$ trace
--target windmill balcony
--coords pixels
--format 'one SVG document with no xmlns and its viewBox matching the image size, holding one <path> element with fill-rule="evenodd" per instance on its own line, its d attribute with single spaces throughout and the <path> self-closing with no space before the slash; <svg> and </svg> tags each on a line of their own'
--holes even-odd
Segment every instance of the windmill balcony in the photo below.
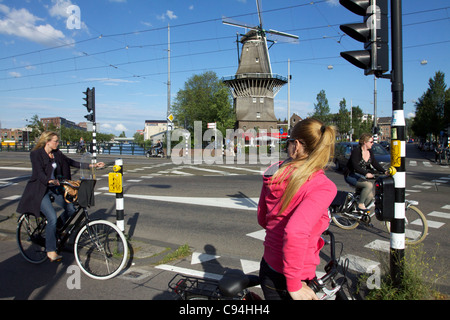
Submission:
<svg viewBox="0 0 450 320">
<path fill-rule="evenodd" d="M 243 97 L 264 96 L 274 98 L 283 85 L 287 83 L 287 78 L 277 74 L 265 73 L 247 73 L 243 74 L 235 74 L 237 75 L 222 78 L 222 81 L 229 87 L 234 98 L 239 97 Z"/>
</svg>

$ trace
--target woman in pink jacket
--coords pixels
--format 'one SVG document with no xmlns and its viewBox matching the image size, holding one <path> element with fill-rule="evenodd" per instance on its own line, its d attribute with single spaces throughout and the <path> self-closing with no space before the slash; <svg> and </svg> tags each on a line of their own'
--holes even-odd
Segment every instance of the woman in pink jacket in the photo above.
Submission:
<svg viewBox="0 0 450 320">
<path fill-rule="evenodd" d="M 329 227 L 328 208 L 337 193 L 337 189 L 334 183 L 326 177 L 323 170 L 328 163 L 334 152 L 335 132 L 334 128 L 330 126 L 325 126 L 318 120 L 309 118 L 300 122 L 291 130 L 291 137 L 288 141 L 288 151 L 289 159 L 272 166 L 264 173 L 263 184 L 258 207 L 258 223 L 267 230 L 264 245 L 264 254 L 261 262 L 260 273 L 261 285 L 266 299 L 317 299 L 316 295 L 304 282 L 315 277 L 316 266 L 320 263 L 319 253 L 324 244 L 321 234 Z"/>
</svg>

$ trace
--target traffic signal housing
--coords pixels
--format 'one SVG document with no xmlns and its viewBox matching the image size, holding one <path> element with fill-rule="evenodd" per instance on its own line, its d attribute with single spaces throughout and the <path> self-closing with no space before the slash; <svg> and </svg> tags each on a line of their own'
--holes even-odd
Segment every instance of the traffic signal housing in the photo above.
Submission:
<svg viewBox="0 0 450 320">
<path fill-rule="evenodd" d="M 376 218 L 380 221 L 391 221 L 394 219 L 394 215 L 395 193 L 394 180 L 392 176 L 383 176 L 376 179 L 374 186 L 375 190 L 375 212 Z"/>
<path fill-rule="evenodd" d="M 359 68 L 364 69 L 365 75 L 375 74 L 378 77 L 389 70 L 389 47 L 388 43 L 389 39 L 388 20 L 388 0 L 339 0 L 340 4 L 352 12 L 356 14 L 364 17 L 362 23 L 343 24 L 339 27 L 342 31 L 357 41 L 364 43 L 364 50 L 349 51 L 341 52 L 341 56 L 348 61 Z"/>
<path fill-rule="evenodd" d="M 84 105 L 89 113 L 90 114 L 88 114 L 84 116 L 87 120 L 91 122 L 95 122 L 95 87 L 91 88 L 93 89 L 87 88 L 85 93 L 84 91 L 85 97 L 82 99 L 86 101 L 86 103 L 82 105 Z"/>
</svg>

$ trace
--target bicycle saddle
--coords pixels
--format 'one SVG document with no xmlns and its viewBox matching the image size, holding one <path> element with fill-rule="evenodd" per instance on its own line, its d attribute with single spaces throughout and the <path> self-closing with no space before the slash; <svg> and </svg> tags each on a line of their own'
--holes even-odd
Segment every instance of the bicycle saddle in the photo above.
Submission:
<svg viewBox="0 0 450 320">
<path fill-rule="evenodd" d="M 221 293 L 225 296 L 229 297 L 233 297 L 237 296 L 240 292 L 246 288 L 254 286 L 259 284 L 259 277 L 255 275 L 248 275 L 244 274 L 241 270 L 228 270 L 224 275 L 219 281 L 219 289 Z"/>
</svg>

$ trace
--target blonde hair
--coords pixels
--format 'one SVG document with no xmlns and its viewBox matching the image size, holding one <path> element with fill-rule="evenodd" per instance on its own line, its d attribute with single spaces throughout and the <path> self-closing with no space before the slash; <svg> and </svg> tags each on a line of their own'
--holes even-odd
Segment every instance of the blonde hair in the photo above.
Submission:
<svg viewBox="0 0 450 320">
<path fill-rule="evenodd" d="M 369 141 L 372 137 L 372 134 L 368 133 L 363 133 L 360 137 L 359 141 L 359 145 L 361 146 L 365 143 Z"/>
<path fill-rule="evenodd" d="M 54 136 L 58 136 L 58 134 L 56 132 L 52 131 L 44 131 L 39 138 L 38 142 L 32 150 L 37 150 L 35 149 L 43 148 L 46 144 L 48 142 L 52 140 Z"/>
<path fill-rule="evenodd" d="M 309 118 L 297 123 L 291 131 L 291 139 L 295 139 L 301 141 L 305 151 L 305 153 L 280 167 L 271 179 L 271 184 L 279 184 L 288 179 L 287 187 L 282 197 L 280 214 L 287 208 L 294 196 L 305 182 L 316 172 L 326 167 L 330 160 L 334 156 L 335 134 L 335 128 L 331 126 L 326 126 L 319 120 L 313 118 Z"/>
</svg>

